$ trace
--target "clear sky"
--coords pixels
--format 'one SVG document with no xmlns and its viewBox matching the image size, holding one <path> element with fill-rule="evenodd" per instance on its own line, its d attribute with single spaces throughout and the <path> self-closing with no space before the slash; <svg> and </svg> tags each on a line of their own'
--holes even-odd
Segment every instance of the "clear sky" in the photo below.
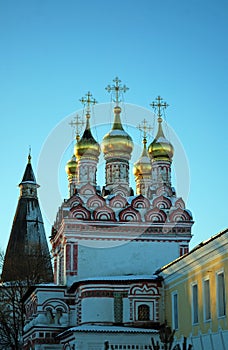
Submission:
<svg viewBox="0 0 228 350">
<path fill-rule="evenodd" d="M 0 114 L 1 118 L 0 139 L 1 154 L 0 239 L 0 247 L 5 249 L 7 244 L 19 195 L 18 185 L 21 180 L 26 165 L 29 145 L 32 147 L 32 162 L 35 173 L 44 146 L 48 137 L 65 118 L 81 108 L 79 100 L 89 89 L 100 103 L 107 103 L 110 99 L 105 88 L 117 74 L 130 89 L 124 98 L 127 103 L 137 105 L 147 109 L 157 95 L 161 95 L 170 105 L 166 113 L 168 123 L 178 136 L 187 156 L 190 173 L 190 192 L 187 203 L 194 216 L 192 247 L 227 227 L 227 179 L 228 167 L 227 160 L 228 140 L 227 136 L 228 122 L 228 0 L 165 0 L 161 1 L 147 0 L 88 1 L 74 0 L 0 0 Z M 55 179 L 62 176 L 65 180 L 63 192 L 67 193 L 67 182 L 64 169 L 64 163 L 60 160 L 59 175 L 50 164 L 45 165 L 48 179 Z M 49 237 L 51 224 L 44 213 L 46 232 Z M 56 151 L 54 147 L 48 150 L 56 157 Z M 127 121 L 132 124 L 131 115 L 126 115 Z M 57 208 L 60 203 L 52 203 Z M 183 175 L 183 183 L 187 179 Z M 41 187 L 46 186 L 39 181 Z"/>
</svg>

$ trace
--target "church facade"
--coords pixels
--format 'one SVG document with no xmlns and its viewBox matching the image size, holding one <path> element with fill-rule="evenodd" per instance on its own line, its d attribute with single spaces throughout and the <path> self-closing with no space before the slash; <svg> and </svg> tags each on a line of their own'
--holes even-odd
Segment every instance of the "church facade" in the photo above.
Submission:
<svg viewBox="0 0 228 350">
<path fill-rule="evenodd" d="M 149 349 L 152 337 L 158 338 L 158 328 L 165 321 L 164 296 L 164 288 L 161 277 L 153 273 L 159 268 L 188 252 L 193 220 L 190 211 L 186 209 L 183 199 L 177 196 L 171 182 L 171 167 L 174 150 L 172 145 L 164 135 L 162 113 L 167 105 L 159 96 L 151 106 L 156 107 L 157 121 L 157 134 L 152 143 L 147 147 L 146 131 L 144 130 L 142 154 L 133 169 L 136 183 L 136 194 L 129 184 L 130 167 L 129 163 L 134 145 L 132 138 L 124 129 L 121 119 L 120 95 L 128 89 L 122 85 L 120 80 L 116 78 L 113 85 L 106 88 L 110 92 L 115 92 L 113 124 L 109 133 L 104 136 L 101 147 L 94 138 L 90 128 L 91 106 L 95 101 L 89 92 L 82 100 L 86 107 L 86 126 L 82 136 L 77 135 L 74 154 L 66 166 L 69 190 L 69 198 L 64 200 L 57 214 L 56 220 L 52 228 L 51 241 L 54 264 L 54 283 L 38 284 L 29 289 L 24 299 L 26 322 L 24 329 L 24 349 L 86 349 L 95 350 L 107 348 L 114 349 Z M 97 183 L 96 172 L 101 150 L 105 160 L 105 184 L 101 190 Z"/>
</svg>

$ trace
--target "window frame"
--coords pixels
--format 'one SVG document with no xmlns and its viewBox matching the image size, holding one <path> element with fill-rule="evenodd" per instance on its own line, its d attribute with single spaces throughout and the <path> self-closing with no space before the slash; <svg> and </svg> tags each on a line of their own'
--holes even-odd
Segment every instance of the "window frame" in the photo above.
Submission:
<svg viewBox="0 0 228 350">
<path fill-rule="evenodd" d="M 179 303 L 178 293 L 177 291 L 173 291 L 171 297 L 172 297 L 171 301 L 172 300 L 171 304 L 172 306 L 172 327 L 174 330 L 178 330 L 179 328 L 179 308 L 178 301 Z"/>
<path fill-rule="evenodd" d="M 221 270 L 216 272 L 216 302 L 217 316 L 218 318 L 222 318 L 226 317 L 226 292 L 225 279 L 225 275 L 224 270 Z M 219 276 L 223 275 L 223 286 L 222 295 L 221 293 L 219 290 Z M 223 300 L 223 304 L 221 307 L 221 300 Z M 223 313 L 220 313 L 220 310 L 223 309 Z M 222 299 L 221 297 L 222 296 Z"/>
<path fill-rule="evenodd" d="M 210 279 L 211 278 L 207 277 L 203 279 L 203 308 L 204 322 L 212 321 L 210 320 L 212 319 L 211 312 L 211 286 Z"/>
<path fill-rule="evenodd" d="M 151 319 L 151 314 L 150 305 L 149 305 L 145 303 L 142 303 L 138 305 L 137 310 L 137 321 L 144 321 L 142 322 L 150 321 Z M 143 308 L 147 310 L 148 317 L 146 318 L 148 319 L 141 319 L 140 315 L 141 316 L 142 307 Z"/>
<path fill-rule="evenodd" d="M 199 291 L 198 284 L 197 282 L 193 282 L 191 285 L 191 291 L 192 309 L 192 325 L 198 325 L 199 323 Z M 196 295 L 195 293 L 196 290 Z"/>
</svg>

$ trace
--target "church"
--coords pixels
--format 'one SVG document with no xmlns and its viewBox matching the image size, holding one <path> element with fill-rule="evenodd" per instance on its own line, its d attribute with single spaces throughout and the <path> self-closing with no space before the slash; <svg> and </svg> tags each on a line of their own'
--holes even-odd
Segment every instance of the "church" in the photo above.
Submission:
<svg viewBox="0 0 228 350">
<path fill-rule="evenodd" d="M 134 143 L 131 135 L 126 132 L 121 116 L 122 108 L 121 96 L 128 89 L 117 77 L 107 89 L 113 96 L 113 121 L 111 129 L 103 138 L 101 145 L 96 140 L 90 127 L 91 107 L 96 102 L 90 92 L 81 100 L 85 107 L 85 129 L 81 136 L 76 135 L 74 153 L 66 165 L 69 193 L 69 198 L 65 199 L 59 209 L 53 224 L 50 240 L 52 250 L 54 277 L 49 265 L 47 272 L 47 279 L 31 287 L 24 297 L 26 319 L 23 338 L 24 349 L 73 349 L 77 350 L 128 349 L 150 349 L 152 338 L 159 340 L 158 329 L 166 321 L 165 306 L 165 298 L 163 278 L 155 271 L 188 253 L 193 219 L 182 198 L 177 195 L 171 179 L 171 171 L 174 148 L 164 133 L 163 112 L 168 106 L 159 95 L 151 105 L 156 111 L 157 128 L 154 140 L 148 146 L 146 128 L 144 127 L 141 156 L 131 169 L 130 162 Z M 25 202 L 31 201 L 31 197 L 37 196 L 36 190 L 38 186 L 31 168 L 30 158 L 27 165 L 29 169 L 21 182 L 21 196 Z M 101 151 L 105 161 L 105 183 L 101 185 L 96 175 Z M 12 242 L 8 247 L 3 272 L 3 279 L 7 282 L 9 270 L 7 267 L 12 249 Z M 35 210 L 30 210 L 30 222 L 43 222 L 41 217 L 37 220 L 31 217 L 33 213 L 37 217 L 37 201 Z M 129 178 L 132 171 L 135 179 L 135 189 L 131 188 Z M 30 245 L 29 239 L 34 239 L 33 235 L 27 235 L 21 241 Z M 48 254 L 44 243 L 46 258 Z"/>
</svg>

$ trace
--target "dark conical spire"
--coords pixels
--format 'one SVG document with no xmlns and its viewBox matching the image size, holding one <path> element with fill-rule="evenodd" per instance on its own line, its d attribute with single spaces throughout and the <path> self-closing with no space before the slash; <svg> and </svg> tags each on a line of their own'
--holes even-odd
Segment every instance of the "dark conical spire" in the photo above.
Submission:
<svg viewBox="0 0 228 350">
<path fill-rule="evenodd" d="M 2 273 L 2 281 L 5 282 L 22 280 L 31 281 L 34 283 L 45 282 L 53 282 L 53 275 L 49 251 L 45 233 L 43 221 L 37 196 L 37 189 L 40 185 L 37 185 L 31 164 L 31 156 L 29 155 L 27 165 L 23 176 L 22 181 L 19 185 L 21 191 L 14 219 L 8 244 L 5 256 Z"/>
<path fill-rule="evenodd" d="M 28 162 L 23 176 L 21 184 L 22 183 L 29 182 L 34 182 L 32 183 L 36 184 L 36 181 L 34 173 L 32 168 L 31 161 L 31 156 L 29 153 L 28 158 Z"/>
</svg>

